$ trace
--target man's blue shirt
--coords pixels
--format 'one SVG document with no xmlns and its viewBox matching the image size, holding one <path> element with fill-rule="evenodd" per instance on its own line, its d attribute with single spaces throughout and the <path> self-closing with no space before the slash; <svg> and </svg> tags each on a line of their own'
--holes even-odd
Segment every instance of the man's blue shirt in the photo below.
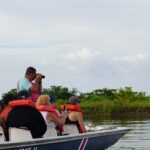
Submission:
<svg viewBox="0 0 150 150">
<path fill-rule="evenodd" d="M 32 83 L 25 77 L 23 78 L 22 79 L 18 81 L 18 91 L 26 90 L 29 91 L 29 90 L 32 85 Z"/>
</svg>

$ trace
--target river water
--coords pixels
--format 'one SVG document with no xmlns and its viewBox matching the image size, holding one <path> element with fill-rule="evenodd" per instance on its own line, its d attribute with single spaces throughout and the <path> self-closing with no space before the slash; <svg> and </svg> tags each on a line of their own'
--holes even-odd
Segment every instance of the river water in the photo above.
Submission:
<svg viewBox="0 0 150 150">
<path fill-rule="evenodd" d="M 122 119 L 114 120 L 110 119 L 104 120 L 92 119 L 92 122 L 96 125 L 102 125 L 119 126 L 127 127 L 131 130 L 115 144 L 106 150 L 150 150 L 150 119 L 142 119 L 144 120 L 136 119 Z"/>
</svg>

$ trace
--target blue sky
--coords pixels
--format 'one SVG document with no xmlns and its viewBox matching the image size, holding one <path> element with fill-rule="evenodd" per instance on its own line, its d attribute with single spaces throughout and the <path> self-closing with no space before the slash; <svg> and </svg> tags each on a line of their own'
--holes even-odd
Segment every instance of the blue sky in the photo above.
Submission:
<svg viewBox="0 0 150 150">
<path fill-rule="evenodd" d="M 71 88 L 77 88 L 80 92 L 85 92 L 100 88 L 118 88 L 127 86 L 131 86 L 135 91 L 144 91 L 150 94 L 149 77 L 150 79 L 150 69 L 149 65 L 150 61 L 150 19 L 150 0 L 65 0 L 20 0 L 7 0 L 3 1 L 0 1 L 0 63 L 1 73 L 0 84 L 1 82 L 0 93 L 3 93 L 11 89 L 16 87 L 16 81 L 24 76 L 25 70 L 29 65 L 37 68 L 37 71 L 47 75 L 43 82 L 43 86 L 46 88 L 52 85 L 60 85 Z"/>
</svg>

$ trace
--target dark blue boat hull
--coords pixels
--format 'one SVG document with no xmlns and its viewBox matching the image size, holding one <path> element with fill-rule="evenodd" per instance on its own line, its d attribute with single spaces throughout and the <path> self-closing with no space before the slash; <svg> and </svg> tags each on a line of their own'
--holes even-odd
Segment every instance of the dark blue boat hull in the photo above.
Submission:
<svg viewBox="0 0 150 150">
<path fill-rule="evenodd" d="M 12 142 L 14 143 L 8 142 L 9 143 L 0 144 L 0 149 L 15 150 L 70 150 L 103 150 L 107 148 L 117 142 L 128 130 L 129 129 L 123 129 L 119 130 L 114 130 L 107 132 L 108 131 L 98 132 L 92 132 L 84 134 L 64 136 L 62 136 L 55 138 L 46 138 L 29 141 L 19 142 Z"/>
</svg>

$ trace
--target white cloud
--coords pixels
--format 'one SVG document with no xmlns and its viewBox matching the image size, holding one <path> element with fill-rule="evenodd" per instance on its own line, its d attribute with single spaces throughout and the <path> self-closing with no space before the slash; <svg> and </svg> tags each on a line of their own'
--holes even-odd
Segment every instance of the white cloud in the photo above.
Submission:
<svg viewBox="0 0 150 150">
<path fill-rule="evenodd" d="M 77 56 L 78 56 L 82 59 L 89 59 L 95 55 L 96 53 L 97 55 L 97 51 L 95 54 L 93 51 L 93 54 L 91 50 L 90 52 L 90 50 L 86 48 L 82 48 L 77 54 Z"/>
<path fill-rule="evenodd" d="M 72 61 L 77 60 L 88 60 L 95 59 L 93 58 L 99 55 L 99 52 L 97 51 L 92 51 L 87 48 L 81 48 L 80 51 L 68 53 L 69 54 L 62 54 L 62 57 L 65 58 L 69 59 L 70 60 L 74 60 Z"/>
<path fill-rule="evenodd" d="M 147 60 L 150 58 L 149 55 L 141 54 L 136 54 L 138 55 L 131 56 L 117 57 L 113 59 L 115 61 L 124 63 L 133 64 L 137 64 L 138 66 L 138 64 Z"/>
</svg>

